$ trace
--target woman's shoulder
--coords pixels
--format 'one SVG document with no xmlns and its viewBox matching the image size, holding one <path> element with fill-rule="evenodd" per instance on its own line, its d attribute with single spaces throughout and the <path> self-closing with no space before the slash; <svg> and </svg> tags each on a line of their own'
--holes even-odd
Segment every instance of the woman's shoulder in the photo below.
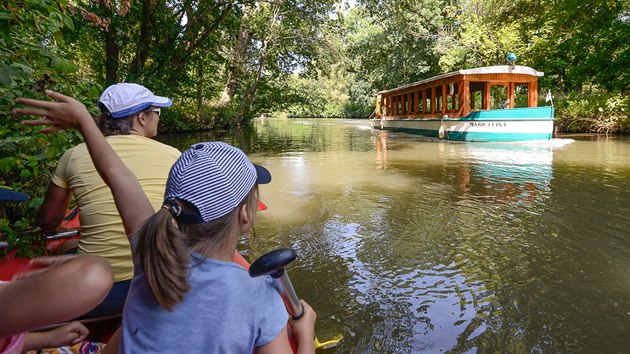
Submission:
<svg viewBox="0 0 630 354">
<path fill-rule="evenodd" d="M 161 154 L 168 154 L 177 157 L 182 153 L 174 147 L 150 138 L 138 135 L 115 135 L 113 136 L 108 136 L 107 140 L 114 149 L 134 149 L 132 150 L 142 149 Z"/>
</svg>

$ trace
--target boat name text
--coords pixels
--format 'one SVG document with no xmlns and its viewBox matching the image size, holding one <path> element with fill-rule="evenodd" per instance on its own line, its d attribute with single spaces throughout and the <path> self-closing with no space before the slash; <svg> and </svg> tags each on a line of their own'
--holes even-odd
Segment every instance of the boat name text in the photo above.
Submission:
<svg viewBox="0 0 630 354">
<path fill-rule="evenodd" d="M 507 127 L 507 123 L 503 122 L 471 122 L 470 124 L 471 126 L 482 127 Z"/>
</svg>

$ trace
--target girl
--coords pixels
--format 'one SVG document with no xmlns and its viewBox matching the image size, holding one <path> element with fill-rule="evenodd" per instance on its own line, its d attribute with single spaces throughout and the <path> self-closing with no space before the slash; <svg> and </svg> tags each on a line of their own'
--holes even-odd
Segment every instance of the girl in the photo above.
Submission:
<svg viewBox="0 0 630 354">
<path fill-rule="evenodd" d="M 252 164 L 242 151 L 223 143 L 197 143 L 183 153 L 172 168 L 168 178 L 164 206 L 155 213 L 135 178 L 106 142 L 84 105 L 74 99 L 48 90 L 47 95 L 59 102 L 19 99 L 15 101 L 39 108 L 15 109 L 14 114 L 42 116 L 40 120 L 22 122 L 26 125 L 53 125 L 41 131 L 48 133 L 70 128 L 79 129 L 83 134 L 96 167 L 104 180 L 110 187 L 127 233 L 131 235 L 136 264 L 134 277 L 124 310 L 120 350 L 125 353 L 137 352 L 238 353 L 291 353 L 287 329 L 287 313 L 269 278 L 250 278 L 245 269 L 231 262 L 239 237 L 252 229 L 257 213 L 257 185 L 270 182 L 271 176 L 265 168 Z M 305 316 L 291 323 L 300 353 L 313 353 L 315 313 L 304 301 Z"/>
</svg>

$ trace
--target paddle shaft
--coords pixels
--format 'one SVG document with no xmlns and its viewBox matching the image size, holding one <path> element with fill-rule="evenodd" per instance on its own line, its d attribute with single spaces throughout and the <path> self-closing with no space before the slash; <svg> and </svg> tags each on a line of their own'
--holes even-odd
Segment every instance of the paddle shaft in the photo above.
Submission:
<svg viewBox="0 0 630 354">
<path fill-rule="evenodd" d="M 274 284 L 287 308 L 288 311 L 294 320 L 301 318 L 304 313 L 304 310 L 294 289 L 287 273 L 283 267 L 269 274 L 274 282 Z"/>
<path fill-rule="evenodd" d="M 274 281 L 274 284 L 285 304 L 287 310 L 294 320 L 297 320 L 302 317 L 304 313 L 304 309 L 299 300 L 287 273 L 283 268 L 281 268 L 269 274 Z M 340 335 L 328 341 L 322 342 L 315 336 L 314 343 L 316 349 L 324 348 L 324 349 L 336 346 L 343 337 Z"/>
<path fill-rule="evenodd" d="M 296 259 L 297 255 L 293 249 L 287 248 L 272 251 L 260 257 L 250 266 L 249 271 L 250 275 L 254 277 L 268 274 L 273 280 L 274 286 L 279 293 L 283 301 L 288 312 L 295 321 L 302 317 L 304 313 L 304 309 L 299 299 L 284 267 Z M 328 348 L 336 345 L 343 337 L 340 335 L 329 341 L 324 342 L 320 342 L 315 335 L 315 349 Z"/>
<path fill-rule="evenodd" d="M 67 230 L 59 231 L 52 233 L 48 233 L 44 234 L 44 237 L 49 240 L 54 240 L 67 238 L 71 238 L 75 237 L 79 235 L 79 229 L 69 229 Z M 5 241 L 0 241 L 0 249 L 3 248 L 7 248 L 9 247 L 9 243 Z"/>
</svg>

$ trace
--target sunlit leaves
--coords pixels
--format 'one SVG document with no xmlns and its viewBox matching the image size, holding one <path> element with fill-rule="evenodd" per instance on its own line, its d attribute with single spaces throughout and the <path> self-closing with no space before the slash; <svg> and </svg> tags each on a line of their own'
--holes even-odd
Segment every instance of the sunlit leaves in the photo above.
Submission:
<svg viewBox="0 0 630 354">
<path fill-rule="evenodd" d="M 77 70 L 76 66 L 69 60 L 61 57 L 56 57 L 52 58 L 51 63 L 52 68 L 62 73 L 66 74 L 71 73 L 75 73 Z"/>
<path fill-rule="evenodd" d="M 41 99 L 49 99 L 40 92 L 44 89 L 49 88 L 63 92 L 86 102 L 93 102 L 99 94 L 91 88 L 96 85 L 75 76 L 77 68 L 67 53 L 74 52 L 66 47 L 64 32 L 75 28 L 66 0 L 25 0 L 18 3 L 0 3 L 0 180 L 0 184 L 33 196 L 32 203 L 13 208 L 11 215 L 11 227 L 6 229 L 22 230 L 31 227 L 30 221 L 40 200 L 37 196 L 42 196 L 48 183 L 49 172 L 55 165 L 59 155 L 69 147 L 81 141 L 75 132 L 62 132 L 51 135 L 37 134 L 38 128 L 23 127 L 19 123 L 19 117 L 10 116 L 11 110 L 16 107 L 15 98 L 20 97 L 33 97 Z"/>
</svg>

